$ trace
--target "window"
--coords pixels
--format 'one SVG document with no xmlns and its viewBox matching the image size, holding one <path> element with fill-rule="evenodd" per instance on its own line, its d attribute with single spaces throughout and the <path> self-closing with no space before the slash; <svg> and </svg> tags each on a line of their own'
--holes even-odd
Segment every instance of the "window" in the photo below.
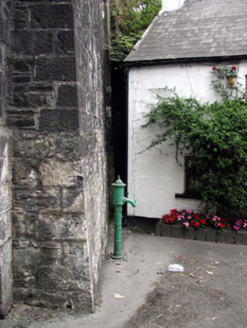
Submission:
<svg viewBox="0 0 247 328">
<path fill-rule="evenodd" d="M 185 176 L 185 186 L 184 193 L 182 194 L 175 194 L 176 199 L 177 198 L 189 198 L 200 199 L 201 197 L 200 193 L 196 190 L 196 188 L 201 178 L 202 174 L 201 170 L 199 165 L 195 164 L 190 165 L 190 162 L 193 158 L 193 156 L 185 156 L 184 160 L 185 160 L 184 168 Z"/>
</svg>

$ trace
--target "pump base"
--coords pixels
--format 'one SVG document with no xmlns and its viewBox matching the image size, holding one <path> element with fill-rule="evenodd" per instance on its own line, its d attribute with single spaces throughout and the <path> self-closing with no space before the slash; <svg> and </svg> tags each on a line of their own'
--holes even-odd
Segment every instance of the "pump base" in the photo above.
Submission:
<svg viewBox="0 0 247 328">
<path fill-rule="evenodd" d="M 111 254 L 110 256 L 112 259 L 119 260 L 124 258 L 126 256 L 122 254 L 118 255 Z"/>
</svg>

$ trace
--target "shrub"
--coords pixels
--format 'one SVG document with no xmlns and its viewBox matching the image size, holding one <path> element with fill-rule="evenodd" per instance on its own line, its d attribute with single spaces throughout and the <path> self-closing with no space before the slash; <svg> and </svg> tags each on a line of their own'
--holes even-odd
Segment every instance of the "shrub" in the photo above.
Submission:
<svg viewBox="0 0 247 328">
<path fill-rule="evenodd" d="M 205 206 L 206 211 L 212 213 L 216 208 L 216 215 L 220 217 L 227 217 L 232 220 L 235 218 L 242 218 L 247 204 L 247 104 L 242 94 L 241 98 L 238 91 L 236 98 L 232 96 L 232 92 L 226 96 L 227 90 L 226 88 L 223 99 L 210 104 L 201 104 L 194 98 L 182 98 L 173 90 L 166 88 L 166 90 L 171 92 L 171 97 L 162 97 L 157 95 L 157 103 L 151 107 L 150 113 L 143 114 L 147 121 L 144 128 L 154 124 L 160 127 L 161 131 L 159 134 L 155 135 L 151 143 L 146 149 L 150 149 L 170 139 L 176 147 L 176 153 L 175 155 L 178 162 L 178 154 L 186 152 L 193 156 L 190 165 L 195 164 L 200 166 L 201 172 L 201 179 L 196 187 L 202 198 L 202 202 Z M 217 91 L 222 94 L 222 88 Z"/>
</svg>

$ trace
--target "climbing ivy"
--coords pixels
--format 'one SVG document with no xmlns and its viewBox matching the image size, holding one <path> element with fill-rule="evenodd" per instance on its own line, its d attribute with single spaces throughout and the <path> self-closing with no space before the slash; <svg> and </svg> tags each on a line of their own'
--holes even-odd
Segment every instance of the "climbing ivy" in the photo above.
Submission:
<svg viewBox="0 0 247 328">
<path fill-rule="evenodd" d="M 214 78 L 212 81 L 213 88 L 215 92 L 219 94 L 223 100 L 231 99 L 240 100 L 245 98 L 245 93 L 243 90 L 242 85 L 239 81 L 239 78 L 237 72 L 237 67 L 235 66 L 228 66 L 218 67 L 214 66 L 213 65 L 212 70 L 214 74 Z M 229 83 L 231 83 L 230 79 L 233 79 L 231 84 Z"/>
<path fill-rule="evenodd" d="M 247 103 L 243 97 L 243 92 L 241 98 L 238 93 L 233 94 L 230 89 L 225 86 L 222 79 L 222 83 L 221 88 L 216 90 L 222 97 L 222 99 L 211 104 L 202 104 L 194 98 L 183 98 L 178 95 L 175 90 L 165 89 L 171 92 L 171 97 L 165 97 L 157 96 L 157 103 L 151 106 L 151 111 L 144 115 L 147 123 L 142 126 L 145 128 L 153 124 L 158 126 L 162 131 L 155 135 L 151 143 L 146 149 L 150 149 L 170 139 L 176 147 L 176 158 L 178 162 L 178 154 L 190 153 L 194 157 L 191 161 L 190 165 L 195 164 L 200 166 L 202 174 L 201 178 L 197 186 L 197 191 L 202 195 L 202 203 L 206 206 L 206 210 L 210 212 L 215 211 L 218 216 L 234 219 L 241 218 L 246 213 L 247 203 Z"/>
</svg>

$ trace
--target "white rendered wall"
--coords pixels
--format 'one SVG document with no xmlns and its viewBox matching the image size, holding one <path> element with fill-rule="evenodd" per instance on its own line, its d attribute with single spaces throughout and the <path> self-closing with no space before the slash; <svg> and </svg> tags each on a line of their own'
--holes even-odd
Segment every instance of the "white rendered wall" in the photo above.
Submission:
<svg viewBox="0 0 247 328">
<path fill-rule="evenodd" d="M 133 208 L 128 205 L 128 215 L 156 218 L 160 218 L 163 214 L 168 213 L 172 208 L 199 210 L 199 201 L 188 199 L 175 198 L 175 193 L 184 193 L 184 168 L 179 166 L 175 159 L 175 146 L 169 146 L 169 141 L 141 154 L 137 154 L 148 146 L 154 133 L 160 133 L 159 129 L 155 127 L 141 128 L 141 125 L 146 123 L 141 114 L 149 111 L 148 103 L 155 103 L 155 94 L 166 95 L 165 90 L 160 90 L 166 86 L 171 88 L 175 87 L 179 96 L 188 97 L 192 96 L 197 98 L 200 102 L 212 102 L 217 99 L 216 95 L 212 88 L 211 82 L 214 77 L 212 68 L 216 63 L 203 63 L 199 64 L 183 64 L 158 66 L 135 68 L 131 68 L 129 72 L 129 115 L 128 150 L 128 187 L 129 197 L 137 201 L 137 207 Z M 236 62 L 232 63 L 227 62 L 222 66 L 229 65 L 236 65 L 239 69 L 238 74 L 240 78 L 239 82 L 245 84 L 245 75 L 247 75 L 247 61 L 239 63 Z M 183 163 L 183 156 L 180 161 Z"/>
<path fill-rule="evenodd" d="M 161 14 L 166 11 L 170 11 L 177 10 L 183 5 L 185 0 L 162 0 L 162 8 L 159 14 Z"/>
</svg>

